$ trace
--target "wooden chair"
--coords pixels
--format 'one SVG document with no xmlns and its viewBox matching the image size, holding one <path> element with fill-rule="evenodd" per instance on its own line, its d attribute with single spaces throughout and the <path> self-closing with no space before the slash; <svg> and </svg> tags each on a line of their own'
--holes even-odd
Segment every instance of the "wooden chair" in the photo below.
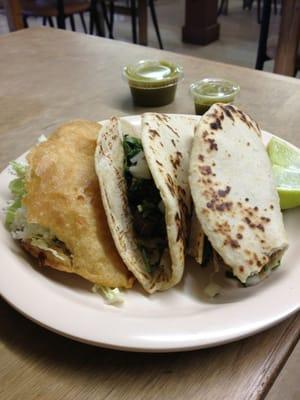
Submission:
<svg viewBox="0 0 300 400">
<path fill-rule="evenodd" d="M 252 6 L 254 2 L 254 0 L 243 0 L 243 9 L 249 8 L 247 9 L 251 10 L 252 8 Z M 257 0 L 257 17 L 258 23 L 261 23 L 261 0 Z M 272 0 L 274 8 L 274 14 L 277 15 L 278 9 L 277 0 Z"/>
<path fill-rule="evenodd" d="M 273 48 L 268 48 L 268 40 L 270 20 L 271 16 L 271 12 L 272 0 L 264 0 L 262 16 L 260 33 L 257 54 L 256 63 L 255 68 L 259 70 L 263 70 L 264 65 L 265 61 L 275 58 L 276 53 L 276 49 L 272 47 Z M 300 67 L 300 62 L 299 45 L 298 48 L 298 56 L 295 57 L 294 65 L 292 66 L 295 76 Z"/>
<path fill-rule="evenodd" d="M 229 0 L 220 0 L 220 2 L 218 10 L 218 15 L 228 15 L 228 10 Z M 247 9 L 251 10 L 254 2 L 254 0 L 243 0 L 243 10 Z M 258 23 L 261 23 L 261 0 L 257 0 L 257 17 Z M 274 10 L 275 15 L 277 15 L 278 8 L 277 4 L 277 0 L 273 0 Z"/>
<path fill-rule="evenodd" d="M 99 36 L 105 36 L 104 25 L 101 17 L 98 12 L 97 5 L 97 0 L 21 0 L 21 4 L 24 24 L 25 27 L 28 27 L 28 17 L 42 17 L 44 26 L 48 23 L 53 27 L 54 25 L 53 18 L 56 18 L 57 26 L 64 30 L 66 26 L 65 22 L 67 18 L 69 18 L 72 30 L 75 31 L 75 24 L 74 15 L 79 13 L 84 32 L 87 33 L 87 28 L 84 17 L 85 12 L 90 12 L 90 33 L 93 33 L 94 26 L 96 26 L 96 31 Z"/>
<path fill-rule="evenodd" d="M 120 14 L 129 15 L 131 16 L 132 32 L 133 43 L 137 43 L 137 20 L 140 16 L 138 15 L 137 2 L 139 0 L 127 0 L 123 1 L 111 0 L 104 1 L 103 2 L 108 4 L 109 8 L 109 17 L 108 26 L 109 34 L 110 38 L 113 38 L 114 17 L 115 13 Z M 163 49 L 163 46 L 159 28 L 158 21 L 155 8 L 154 0 L 148 0 L 148 3 L 153 23 L 156 33 L 160 49 Z"/>
</svg>

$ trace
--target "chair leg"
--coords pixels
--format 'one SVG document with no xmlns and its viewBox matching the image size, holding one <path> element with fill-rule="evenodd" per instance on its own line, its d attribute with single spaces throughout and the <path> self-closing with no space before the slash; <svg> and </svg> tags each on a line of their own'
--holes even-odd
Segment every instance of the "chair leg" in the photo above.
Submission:
<svg viewBox="0 0 300 400">
<path fill-rule="evenodd" d="M 94 24 L 92 11 L 90 8 L 89 13 L 90 17 L 89 28 L 89 33 L 92 35 L 94 31 Z"/>
<path fill-rule="evenodd" d="M 278 11 L 277 4 L 277 0 L 273 0 L 274 6 L 274 14 L 277 15 Z"/>
<path fill-rule="evenodd" d="M 226 9 L 226 3 L 228 7 L 228 1 L 229 0 L 221 0 L 220 5 L 218 9 L 217 14 L 218 16 L 222 14 L 227 14 Z M 227 12 L 228 10 L 228 9 L 227 7 Z"/>
<path fill-rule="evenodd" d="M 228 4 L 229 0 L 221 0 L 221 2 L 217 13 L 218 15 L 218 16 L 222 14 L 224 15 L 228 15 Z"/>
<path fill-rule="evenodd" d="M 97 9 L 97 0 L 92 0 L 91 3 L 91 11 L 90 9 L 91 15 L 91 19 L 93 22 L 91 23 L 95 23 L 96 28 L 96 32 L 98 36 L 100 36 L 104 37 L 105 35 L 103 23 L 103 21 L 101 21 L 101 19 Z"/>
<path fill-rule="evenodd" d="M 81 22 L 84 32 L 85 33 L 87 33 L 87 28 L 86 23 L 84 18 L 84 14 L 81 12 L 79 14 Z"/>
<path fill-rule="evenodd" d="M 160 33 L 158 23 L 157 17 L 155 9 L 154 0 L 149 0 L 149 5 L 152 18 L 156 33 L 159 44 L 160 49 L 163 49 L 163 44 L 162 42 Z"/>
<path fill-rule="evenodd" d="M 64 5 L 64 1 L 62 0 L 57 0 L 57 9 L 58 13 L 57 18 L 57 25 L 59 29 L 65 29 L 65 22 Z"/>
<path fill-rule="evenodd" d="M 131 0 L 130 5 L 131 3 L 131 13 L 132 29 L 132 33 L 133 43 L 137 43 L 137 23 L 136 6 L 136 2 L 135 0 Z"/>
<path fill-rule="evenodd" d="M 113 39 L 113 33 L 112 29 L 111 22 L 108 16 L 106 4 L 105 0 L 101 0 L 101 4 L 102 12 L 104 19 L 105 22 L 109 33 L 109 38 Z"/>
<path fill-rule="evenodd" d="M 28 28 L 29 27 L 28 24 L 28 20 L 27 16 L 24 15 L 22 16 L 24 28 Z"/>
<path fill-rule="evenodd" d="M 268 59 L 267 54 L 267 41 L 268 37 L 270 20 L 271 8 L 271 1 L 273 0 L 264 0 L 263 5 L 262 19 L 261 24 L 259 41 L 257 55 L 256 64 L 255 68 L 259 70 L 263 69 L 264 62 Z"/>
<path fill-rule="evenodd" d="M 257 21 L 260 25 L 261 21 L 261 0 L 257 0 Z"/>
<path fill-rule="evenodd" d="M 50 17 L 47 17 L 47 21 L 49 22 L 50 27 L 54 27 L 54 23 L 52 17 L 48 16 Z"/>
<path fill-rule="evenodd" d="M 114 0 L 110 0 L 109 5 L 110 22 L 110 26 L 112 34 L 113 34 L 114 20 L 115 11 L 114 6 Z"/>
<path fill-rule="evenodd" d="M 70 22 L 72 31 L 76 32 L 74 31 L 76 31 L 75 24 L 74 16 L 73 15 L 69 15 L 71 16 L 68 18 L 70 18 Z"/>
<path fill-rule="evenodd" d="M 243 9 L 247 9 L 246 8 L 249 10 L 253 9 L 252 8 L 253 0 L 244 0 L 243 3 Z"/>
<path fill-rule="evenodd" d="M 226 0 L 225 11 L 225 15 L 229 15 L 228 14 L 229 0 Z"/>
</svg>

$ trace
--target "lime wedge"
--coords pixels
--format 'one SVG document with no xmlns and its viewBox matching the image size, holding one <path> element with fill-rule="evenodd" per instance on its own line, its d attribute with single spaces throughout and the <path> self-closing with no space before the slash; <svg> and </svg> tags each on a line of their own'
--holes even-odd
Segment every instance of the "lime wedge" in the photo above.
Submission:
<svg viewBox="0 0 300 400">
<path fill-rule="evenodd" d="M 270 141 L 267 147 L 267 150 L 272 163 L 283 167 L 299 169 L 300 171 L 300 149 L 293 145 L 283 140 L 276 137 L 273 137 Z"/>
<path fill-rule="evenodd" d="M 280 203 L 281 209 L 286 209 L 295 207 L 300 206 L 300 170 L 292 169 L 285 168 L 278 165 L 273 165 L 272 170 L 273 168 L 273 173 L 277 189 L 280 199 Z"/>
</svg>

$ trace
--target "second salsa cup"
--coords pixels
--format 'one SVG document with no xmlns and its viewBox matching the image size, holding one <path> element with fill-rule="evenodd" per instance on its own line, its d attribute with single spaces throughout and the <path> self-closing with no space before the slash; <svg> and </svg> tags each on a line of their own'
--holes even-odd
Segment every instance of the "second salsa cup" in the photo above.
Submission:
<svg viewBox="0 0 300 400">
<path fill-rule="evenodd" d="M 162 106 L 170 103 L 174 100 L 178 82 L 182 80 L 183 76 L 183 70 L 179 65 L 171 63 L 167 61 L 147 60 L 143 60 L 134 64 L 125 66 L 123 70 L 123 76 L 128 82 L 131 92 L 134 104 L 140 106 Z"/>
<path fill-rule="evenodd" d="M 240 89 L 239 85 L 232 81 L 224 79 L 211 78 L 207 78 L 198 81 L 194 83 L 190 86 L 190 90 L 194 100 L 195 108 L 195 113 L 198 115 L 202 115 L 209 109 L 212 104 L 217 103 L 230 103 L 234 101 L 235 96 L 239 93 Z"/>
</svg>

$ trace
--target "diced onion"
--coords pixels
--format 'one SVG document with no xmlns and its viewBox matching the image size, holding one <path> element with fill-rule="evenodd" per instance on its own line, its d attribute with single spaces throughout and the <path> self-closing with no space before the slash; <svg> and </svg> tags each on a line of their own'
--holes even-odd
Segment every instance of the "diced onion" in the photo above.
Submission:
<svg viewBox="0 0 300 400">
<path fill-rule="evenodd" d="M 44 142 L 47 141 L 47 137 L 43 134 L 39 136 L 37 140 L 39 144 Z"/>
<path fill-rule="evenodd" d="M 111 288 L 100 285 L 95 284 L 92 288 L 92 292 L 100 294 L 105 297 L 107 303 L 111 305 L 115 305 L 123 303 L 124 301 L 123 293 L 117 288 Z"/>
<path fill-rule="evenodd" d="M 141 151 L 137 154 L 130 160 L 133 165 L 129 168 L 130 173 L 136 178 L 141 179 L 151 179 L 151 174 L 143 151 Z"/>
</svg>

